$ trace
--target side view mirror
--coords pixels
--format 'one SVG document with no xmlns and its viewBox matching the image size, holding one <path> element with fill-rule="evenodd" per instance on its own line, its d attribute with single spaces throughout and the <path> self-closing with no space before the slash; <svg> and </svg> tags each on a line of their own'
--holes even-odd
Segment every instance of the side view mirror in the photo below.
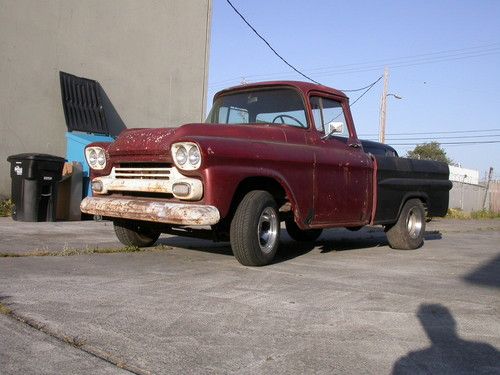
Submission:
<svg viewBox="0 0 500 375">
<path fill-rule="evenodd" d="M 327 138 L 333 134 L 338 133 L 343 133 L 344 126 L 344 122 L 335 122 L 333 121 L 326 124 L 325 125 L 325 136 L 321 138 L 323 139 Z"/>
</svg>

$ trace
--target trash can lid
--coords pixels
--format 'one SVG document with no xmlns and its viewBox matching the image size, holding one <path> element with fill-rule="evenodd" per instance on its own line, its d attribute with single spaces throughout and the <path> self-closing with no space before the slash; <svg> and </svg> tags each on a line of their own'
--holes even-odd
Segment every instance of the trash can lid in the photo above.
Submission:
<svg viewBox="0 0 500 375">
<path fill-rule="evenodd" d="M 45 161 L 51 161 L 65 163 L 66 159 L 61 157 L 47 154 L 35 153 L 21 153 L 23 154 L 19 154 L 8 156 L 7 161 L 18 160 L 24 160 Z"/>
</svg>

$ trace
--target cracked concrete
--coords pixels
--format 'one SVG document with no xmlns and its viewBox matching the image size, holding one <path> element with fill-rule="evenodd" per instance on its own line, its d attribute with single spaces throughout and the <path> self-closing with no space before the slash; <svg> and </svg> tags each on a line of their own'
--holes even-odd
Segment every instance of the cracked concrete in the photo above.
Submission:
<svg viewBox="0 0 500 375">
<path fill-rule="evenodd" d="M 3 374 L 45 374 L 68 373 L 82 374 L 89 373 L 98 375 L 128 373 L 128 371 L 119 369 L 115 366 L 78 349 L 18 321 L 4 315 L 0 315 L 0 335 L 2 339 L 0 346 L 0 369 Z"/>
<path fill-rule="evenodd" d="M 235 261 L 227 244 L 165 236 L 160 241 L 165 247 L 140 253 L 107 254 L 58 257 L 0 258 L 0 301 L 16 312 L 72 337 L 76 337 L 126 363 L 152 373 L 316 373 L 333 374 L 388 373 L 402 369 L 412 372 L 436 370 L 432 366 L 439 363 L 441 373 L 470 373 L 479 370 L 499 373 L 500 317 L 500 221 L 476 222 L 439 220 L 429 225 L 424 247 L 415 251 L 396 251 L 389 248 L 382 232 L 373 227 L 355 233 L 341 230 L 326 231 L 315 246 L 294 243 L 284 235 L 281 257 L 275 265 L 259 268 L 245 268 Z M 31 336 L 11 322 L 12 328 L 0 328 L 0 372 L 10 374 L 22 372 L 41 373 L 36 348 L 22 344 L 24 335 L 29 342 Z M 99 240 L 109 243 L 113 240 L 112 228 L 104 223 L 93 223 L 70 237 L 82 245 Z M 47 355 L 43 365 L 63 370 L 57 372 L 88 373 L 85 369 L 56 355 Z M 47 235 L 48 246 L 54 246 L 59 235 Z M 23 247 L 22 236 L 16 246 Z M 450 330 L 453 320 L 457 331 Z M 79 366 L 89 363 L 85 357 Z M 441 340 L 429 341 L 437 335 Z M 66 350 L 78 350 L 68 345 Z"/>
</svg>

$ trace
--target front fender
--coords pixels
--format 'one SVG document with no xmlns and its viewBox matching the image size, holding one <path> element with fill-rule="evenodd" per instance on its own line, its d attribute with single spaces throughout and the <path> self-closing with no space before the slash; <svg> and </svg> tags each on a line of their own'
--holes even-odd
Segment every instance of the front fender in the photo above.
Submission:
<svg viewBox="0 0 500 375">
<path fill-rule="evenodd" d="M 296 214 L 301 217 L 301 205 L 297 198 L 293 188 L 290 185 L 285 176 L 275 170 L 257 167 L 243 166 L 237 166 L 229 168 L 220 166 L 216 166 L 208 168 L 204 171 L 205 191 L 205 200 L 206 204 L 216 206 L 219 210 L 221 217 L 226 217 L 229 213 L 232 201 L 239 185 L 245 180 L 249 178 L 257 178 L 261 177 L 273 179 L 282 187 Z M 266 186 L 262 186 L 262 190 L 266 190 Z"/>
</svg>

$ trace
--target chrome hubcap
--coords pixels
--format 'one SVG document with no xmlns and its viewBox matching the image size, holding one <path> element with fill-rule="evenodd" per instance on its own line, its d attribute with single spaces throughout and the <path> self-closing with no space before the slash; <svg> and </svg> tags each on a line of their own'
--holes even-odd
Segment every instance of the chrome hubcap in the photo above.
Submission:
<svg viewBox="0 0 500 375">
<path fill-rule="evenodd" d="M 419 237 L 420 234 L 422 230 L 422 223 L 423 219 L 421 214 L 420 211 L 419 211 L 415 209 L 411 209 L 408 214 L 407 219 L 407 230 L 410 237 L 414 239 L 418 237 Z"/>
<path fill-rule="evenodd" d="M 262 252 L 267 254 L 271 252 L 276 242 L 278 234 L 279 226 L 279 222 L 276 213 L 274 209 L 270 207 L 266 207 L 261 214 L 259 219 L 258 230 L 258 234 L 259 244 Z"/>
</svg>

